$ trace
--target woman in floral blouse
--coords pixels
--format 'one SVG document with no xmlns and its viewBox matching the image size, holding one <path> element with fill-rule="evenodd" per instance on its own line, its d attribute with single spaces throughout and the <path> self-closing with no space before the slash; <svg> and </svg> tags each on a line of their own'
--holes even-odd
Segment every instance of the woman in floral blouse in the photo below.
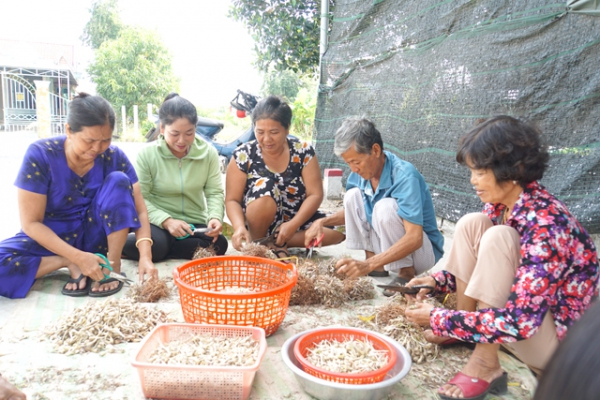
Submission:
<svg viewBox="0 0 600 400">
<path fill-rule="evenodd" d="M 288 137 L 292 116 L 291 108 L 282 100 L 275 96 L 269 96 L 258 103 L 252 114 L 252 121 L 255 128 L 256 140 L 239 146 L 234 153 L 226 173 L 226 212 L 233 226 L 232 243 L 235 249 L 240 250 L 243 241 L 249 242 L 277 232 L 277 238 L 273 246 L 279 256 L 286 254 L 286 247 L 304 247 L 304 232 L 314 220 L 325 217 L 318 209 L 323 199 L 323 191 L 320 170 L 314 150 L 310 144 L 301 142 L 295 138 Z M 331 229 L 326 229 L 322 245 L 338 243 L 343 240 L 344 235 Z"/>
<path fill-rule="evenodd" d="M 536 181 L 542 178 L 549 156 L 540 143 L 540 132 L 535 128 L 509 116 L 497 116 L 479 125 L 461 139 L 457 160 L 471 169 L 471 182 L 476 193 L 485 204 L 483 213 L 469 214 L 459 220 L 445 269 L 429 276 L 411 280 L 408 285 L 427 284 L 435 287 L 433 294 L 423 290 L 416 296 L 418 301 L 427 295 L 457 292 L 457 310 L 438 308 L 419 302 L 406 312 L 408 318 L 421 326 L 432 327 L 425 334 L 429 341 L 441 344 L 462 341 L 476 344 L 474 352 L 463 370 L 438 391 L 441 399 L 463 398 L 483 399 L 488 392 L 497 393 L 506 390 L 507 376 L 499 364 L 498 349 L 503 345 L 536 372 L 541 372 L 569 328 L 588 308 L 597 289 L 598 277 L 598 260 L 594 243 L 581 225 L 569 212 L 565 205 L 549 193 Z"/>
</svg>

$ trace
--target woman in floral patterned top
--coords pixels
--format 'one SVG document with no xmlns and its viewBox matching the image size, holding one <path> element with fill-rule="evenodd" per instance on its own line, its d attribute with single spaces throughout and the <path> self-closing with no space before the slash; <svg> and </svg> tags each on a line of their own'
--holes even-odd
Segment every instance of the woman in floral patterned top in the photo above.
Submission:
<svg viewBox="0 0 600 400">
<path fill-rule="evenodd" d="M 239 146 L 234 153 L 226 173 L 226 211 L 234 230 L 232 242 L 235 249 L 240 250 L 244 241 L 249 242 L 277 232 L 277 238 L 274 247 L 276 251 L 282 250 L 285 254 L 286 247 L 304 247 L 304 232 L 314 220 L 325 217 L 323 213 L 318 210 L 323 198 L 321 175 L 314 149 L 307 143 L 288 137 L 293 112 L 286 103 L 276 96 L 269 96 L 258 103 L 252 114 L 252 121 L 255 128 L 256 140 Z M 325 245 L 338 243 L 343 240 L 344 235 L 332 229 L 327 229 L 322 243 Z"/>
<path fill-rule="evenodd" d="M 483 399 L 488 392 L 495 393 L 506 390 L 506 374 L 499 365 L 498 350 L 503 345 L 536 372 L 541 372 L 569 328 L 588 308 L 598 287 L 598 259 L 594 243 L 581 225 L 569 212 L 565 205 L 549 193 L 536 181 L 542 178 L 549 156 L 540 143 L 540 131 L 509 116 L 497 116 L 479 125 L 461 139 L 457 160 L 471 169 L 471 182 L 476 193 L 485 204 L 483 213 L 465 215 L 457 224 L 453 244 L 444 269 L 427 277 L 413 279 L 407 285 L 427 284 L 435 287 L 432 294 L 422 289 L 417 296 L 417 301 L 427 295 L 457 292 L 457 310 L 440 309 L 424 303 L 418 303 L 406 312 L 408 318 L 421 326 L 432 327 L 425 334 L 429 341 L 441 344 L 462 341 L 476 344 L 473 354 L 461 372 L 439 390 L 441 399 L 460 398 Z"/>
</svg>

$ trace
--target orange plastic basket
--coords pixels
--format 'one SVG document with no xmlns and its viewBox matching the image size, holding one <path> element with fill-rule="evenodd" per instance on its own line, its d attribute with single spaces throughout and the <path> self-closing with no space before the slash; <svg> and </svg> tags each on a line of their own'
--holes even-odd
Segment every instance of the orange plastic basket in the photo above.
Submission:
<svg viewBox="0 0 600 400">
<path fill-rule="evenodd" d="M 175 268 L 173 272 L 175 282 L 179 289 L 181 305 L 185 321 L 189 323 L 202 323 L 259 327 L 264 329 L 267 337 L 277 331 L 287 312 L 292 289 L 296 284 L 298 277 L 295 265 L 258 257 L 244 256 L 219 256 L 190 261 Z M 253 293 L 226 293 L 220 292 L 231 288 L 244 288 L 253 290 Z"/>
<path fill-rule="evenodd" d="M 267 346 L 264 330 L 256 327 L 249 327 L 172 323 L 159 325 L 145 337 L 132 364 L 137 370 L 145 398 L 178 399 L 231 400 L 244 400 L 249 397 L 255 375 L 266 352 Z M 237 337 L 251 337 L 260 344 L 258 358 L 253 365 L 243 367 L 170 364 L 150 363 L 150 356 L 157 348 L 176 340 L 184 340 L 196 334 L 206 334 L 218 336 Z"/>
<path fill-rule="evenodd" d="M 301 336 L 296 341 L 294 347 L 294 354 L 304 371 L 320 379 L 346 384 L 355 384 L 355 385 L 376 383 L 381 381 L 385 378 L 387 374 L 395 365 L 397 358 L 396 352 L 391 344 L 381 338 L 361 329 L 337 327 L 325 329 L 312 330 Z M 380 350 L 386 350 L 388 354 L 388 362 L 382 367 L 374 371 L 354 374 L 348 373 L 340 373 L 324 370 L 310 363 L 307 359 L 308 350 L 312 348 L 324 340 L 336 340 L 340 342 L 352 340 L 370 341 L 375 349 Z"/>
</svg>

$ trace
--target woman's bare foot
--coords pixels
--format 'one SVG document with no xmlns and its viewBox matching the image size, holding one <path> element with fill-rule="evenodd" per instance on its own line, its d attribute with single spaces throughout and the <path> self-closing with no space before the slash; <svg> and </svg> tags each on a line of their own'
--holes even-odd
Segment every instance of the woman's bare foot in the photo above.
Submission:
<svg viewBox="0 0 600 400">
<path fill-rule="evenodd" d="M 93 282 L 91 290 L 94 292 L 102 292 L 111 290 L 115 289 L 119 286 L 119 282 L 117 281 L 113 281 L 108 283 Z"/>
<path fill-rule="evenodd" d="M 278 246 L 273 243 L 272 243 L 268 245 L 269 248 L 273 253 L 277 259 L 289 258 L 290 256 L 289 252 L 288 251 L 287 245 L 282 246 Z"/>
<path fill-rule="evenodd" d="M 107 283 L 93 282 L 91 289 L 94 292 L 101 292 L 108 291 L 116 289 L 119 285 L 119 281 L 114 281 Z M 110 261 L 112 267 L 114 272 L 120 273 L 121 267 L 121 261 L 120 259 L 117 261 Z M 109 272 L 106 268 L 103 272 L 107 273 Z"/>
<path fill-rule="evenodd" d="M 0 400 L 26 400 L 26 395 L 19 390 L 15 387 L 9 382 L 0 375 Z"/>
<path fill-rule="evenodd" d="M 66 258 L 63 258 L 70 273 L 71 278 L 76 279 L 80 277 L 82 273 L 78 266 L 74 263 L 70 263 Z M 68 283 L 65 285 L 65 289 L 70 291 L 80 289 L 84 289 L 87 283 L 87 279 L 82 279 L 77 283 Z"/>
<path fill-rule="evenodd" d="M 65 267 L 69 269 L 70 277 L 73 279 L 77 279 L 81 276 L 82 272 L 78 266 L 63 256 L 52 256 L 42 257 L 38 270 L 36 274 L 36 278 L 39 278 L 53 272 Z M 67 283 L 65 286 L 65 290 L 72 291 L 85 288 L 88 279 L 81 279 L 79 283 L 73 282 Z"/>
<path fill-rule="evenodd" d="M 430 343 L 437 344 L 443 344 L 447 341 L 451 340 L 454 338 L 444 337 L 443 337 L 435 335 L 431 329 L 426 329 L 428 330 L 423 331 L 423 335 L 426 341 Z"/>
<path fill-rule="evenodd" d="M 489 382 L 491 382 L 500 377 L 504 373 L 497 358 L 494 360 L 490 360 L 478 356 L 476 350 L 461 371 L 464 374 L 470 377 L 477 378 Z M 438 389 L 438 393 L 450 397 L 459 399 L 464 397 L 460 388 L 451 384 L 446 384 Z"/>
</svg>

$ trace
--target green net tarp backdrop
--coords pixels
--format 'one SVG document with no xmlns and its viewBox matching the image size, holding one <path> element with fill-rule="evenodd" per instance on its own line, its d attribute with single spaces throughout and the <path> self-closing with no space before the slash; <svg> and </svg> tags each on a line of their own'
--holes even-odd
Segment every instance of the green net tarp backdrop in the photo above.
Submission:
<svg viewBox="0 0 600 400">
<path fill-rule="evenodd" d="M 543 139 L 551 154 L 550 164 L 541 182 L 555 195 L 564 202 L 590 233 L 600 233 L 600 1 L 553 2 L 537 0 L 509 1 L 442 1 L 438 0 L 394 1 L 340 0 L 335 3 L 333 24 L 321 69 L 325 79 L 320 88 L 315 124 L 315 142 L 321 168 L 344 168 L 345 178 L 350 170 L 333 152 L 333 135 L 345 117 L 365 116 L 373 120 L 383 136 L 384 147 L 416 166 L 429 184 L 438 216 L 455 222 L 465 213 L 481 210 L 482 204 L 472 189 L 467 168 L 456 163 L 455 154 L 460 136 L 473 127 L 476 120 L 499 114 L 507 114 L 533 122 L 544 131 Z"/>
</svg>

